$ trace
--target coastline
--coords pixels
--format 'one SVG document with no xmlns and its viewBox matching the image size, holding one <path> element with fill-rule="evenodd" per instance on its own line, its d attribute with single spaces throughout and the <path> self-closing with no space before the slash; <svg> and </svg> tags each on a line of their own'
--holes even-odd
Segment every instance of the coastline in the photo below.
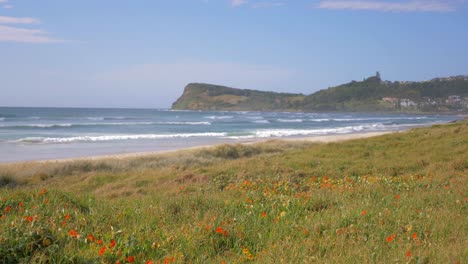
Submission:
<svg viewBox="0 0 468 264">
<path fill-rule="evenodd" d="M 61 163 L 79 161 L 88 161 L 111 160 L 127 159 L 158 155 L 175 154 L 182 152 L 213 148 L 221 145 L 228 144 L 253 144 L 264 143 L 270 141 L 302 142 L 325 143 L 340 142 L 349 140 L 373 137 L 394 133 L 399 133 L 403 131 L 384 131 L 380 132 L 371 132 L 355 133 L 335 135 L 326 135 L 302 137 L 286 138 L 278 138 L 258 139 L 250 141 L 246 141 L 237 143 L 227 143 L 221 144 L 217 143 L 197 146 L 180 148 L 171 150 L 151 151 L 126 153 L 103 155 L 79 157 L 74 158 L 54 159 L 23 161 L 0 163 L 0 165 L 6 165 L 28 163 L 41 163 L 45 164 L 50 163 Z"/>
</svg>

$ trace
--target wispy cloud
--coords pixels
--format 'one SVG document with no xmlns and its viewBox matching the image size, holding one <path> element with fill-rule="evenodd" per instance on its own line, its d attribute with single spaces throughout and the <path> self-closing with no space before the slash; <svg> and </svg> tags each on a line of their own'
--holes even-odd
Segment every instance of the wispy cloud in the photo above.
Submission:
<svg viewBox="0 0 468 264">
<path fill-rule="evenodd" d="M 318 7 L 323 9 L 348 10 L 368 10 L 372 11 L 395 12 L 451 12 L 456 10 L 454 5 L 447 1 L 409 1 L 391 2 L 387 1 L 367 0 L 362 1 L 356 0 L 342 1 L 344 0 L 327 0 L 321 1 L 318 5 Z"/>
<path fill-rule="evenodd" d="M 0 17 L 0 24 L 39 24 L 40 22 L 38 19 L 26 17 L 22 18 L 15 17 L 1 16 Z"/>
<path fill-rule="evenodd" d="M 20 28 L 8 26 L 0 25 L 0 42 L 11 42 L 34 43 L 52 43 L 63 42 L 63 40 L 56 39 L 48 36 L 47 32 L 40 29 L 32 29 Z"/>
<path fill-rule="evenodd" d="M 24 17 L 16 17 L 0 16 L 0 42 L 10 42 L 33 43 L 50 43 L 63 42 L 63 40 L 58 39 L 50 37 L 48 33 L 41 29 L 20 28 L 20 27 L 5 25 L 6 24 L 11 24 L 32 25 L 39 24 L 40 20 L 34 18 Z"/>
<path fill-rule="evenodd" d="M 248 0 L 230 0 L 231 4 L 231 6 L 236 7 L 243 5 L 248 3 Z"/>
<path fill-rule="evenodd" d="M 5 9 L 9 9 L 13 8 L 13 5 L 4 5 L 3 8 Z"/>
</svg>

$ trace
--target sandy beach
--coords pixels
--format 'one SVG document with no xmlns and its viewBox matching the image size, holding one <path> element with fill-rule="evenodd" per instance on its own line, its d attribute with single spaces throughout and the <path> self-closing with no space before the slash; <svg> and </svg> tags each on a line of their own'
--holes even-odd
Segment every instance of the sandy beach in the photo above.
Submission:
<svg viewBox="0 0 468 264">
<path fill-rule="evenodd" d="M 202 145 L 193 147 L 181 148 L 173 150 L 138 152 L 118 154 L 106 155 L 93 156 L 59 159 L 53 159 L 30 161 L 27 162 L 53 163 L 60 162 L 67 162 L 89 160 L 119 159 L 123 159 L 157 155 L 175 153 L 183 151 L 189 151 L 215 147 L 221 144 L 212 144 L 210 145 Z M 266 139 L 259 139 L 245 142 L 239 142 L 239 144 L 255 144 L 274 140 L 285 141 L 294 141 L 299 142 L 304 141 L 309 142 L 324 143 L 337 142 L 356 139 L 373 137 L 391 133 L 400 133 L 396 131 L 386 131 L 384 132 L 379 132 L 357 133 L 338 135 L 328 135 L 308 137 L 302 137 L 286 138 L 274 139 L 270 138 Z M 6 163 L 4 164 L 25 163 L 23 162 L 13 162 L 11 163 Z"/>
</svg>

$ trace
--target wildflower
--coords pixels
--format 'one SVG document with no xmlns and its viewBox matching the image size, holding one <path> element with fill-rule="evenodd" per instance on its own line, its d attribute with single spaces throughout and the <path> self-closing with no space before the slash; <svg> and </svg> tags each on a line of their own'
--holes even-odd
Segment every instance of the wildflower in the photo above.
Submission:
<svg viewBox="0 0 468 264">
<path fill-rule="evenodd" d="M 395 197 L 395 199 L 400 199 L 400 195 L 398 193 Z"/>
<path fill-rule="evenodd" d="M 366 216 L 367 213 L 366 210 L 363 210 L 361 213 L 362 216 Z"/>
<path fill-rule="evenodd" d="M 386 241 L 389 243 L 393 241 L 396 237 L 396 234 L 392 234 L 392 235 L 387 237 Z"/>
<path fill-rule="evenodd" d="M 29 222 L 32 222 L 34 218 L 31 216 L 25 216 L 24 219 Z"/>
<path fill-rule="evenodd" d="M 88 241 L 93 242 L 95 241 L 95 237 L 91 234 L 88 234 L 87 239 Z"/>
<path fill-rule="evenodd" d="M 412 236 L 413 239 L 417 239 L 417 233 L 413 233 Z"/>
<path fill-rule="evenodd" d="M 120 261 L 116 261 L 115 264 L 121 264 L 121 262 Z"/>
<path fill-rule="evenodd" d="M 165 264 L 169 264 L 175 261 L 175 258 L 173 257 L 166 257 L 163 262 Z"/>
<path fill-rule="evenodd" d="M 144 263 L 146 264 L 153 264 L 153 261 L 149 260 Z"/>
<path fill-rule="evenodd" d="M 68 214 L 66 214 L 65 217 L 66 220 L 69 220 L 70 219 L 70 215 Z"/>
<path fill-rule="evenodd" d="M 407 257 L 411 257 L 412 254 L 411 251 L 408 250 L 405 255 Z"/>
<path fill-rule="evenodd" d="M 250 252 L 248 249 L 249 248 L 243 247 L 242 250 L 244 254 L 248 260 L 252 260 L 254 257 Z"/>
<path fill-rule="evenodd" d="M 23 207 L 23 202 L 19 202 L 18 206 L 21 207 Z"/>
<path fill-rule="evenodd" d="M 129 256 L 127 259 L 127 260 L 129 263 L 133 263 L 135 260 L 133 256 Z"/>
<path fill-rule="evenodd" d="M 101 239 L 99 241 L 98 239 L 96 243 L 99 245 L 101 245 L 103 242 Z"/>
<path fill-rule="evenodd" d="M 110 243 L 109 247 L 111 250 L 114 246 L 115 248 L 116 243 L 115 240 L 112 239 Z"/>
<path fill-rule="evenodd" d="M 221 234 L 224 236 L 227 236 L 227 231 L 222 228 L 223 227 L 218 227 L 215 231 L 216 233 Z"/>
<path fill-rule="evenodd" d="M 102 247 L 99 252 L 100 257 L 101 256 L 105 253 L 106 249 L 106 247 Z"/>
<path fill-rule="evenodd" d="M 6 214 L 9 210 L 10 212 L 11 206 L 7 206 L 4 210 L 4 211 Z"/>
<path fill-rule="evenodd" d="M 265 218 L 267 215 L 267 213 L 266 212 L 262 212 L 261 216 Z"/>
<path fill-rule="evenodd" d="M 73 229 L 69 231 L 69 235 L 72 237 L 78 237 L 79 234 L 76 232 L 77 231 Z"/>
</svg>

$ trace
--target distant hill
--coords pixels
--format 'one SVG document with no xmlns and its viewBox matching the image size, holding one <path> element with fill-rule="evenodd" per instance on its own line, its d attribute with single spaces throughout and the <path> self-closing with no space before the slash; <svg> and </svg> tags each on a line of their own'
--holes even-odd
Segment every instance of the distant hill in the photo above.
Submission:
<svg viewBox="0 0 468 264">
<path fill-rule="evenodd" d="M 185 110 L 208 110 L 253 111 L 298 111 L 302 109 L 304 99 L 305 95 L 300 94 L 280 93 L 251 90 L 239 89 L 216 85 L 197 83 L 190 83 L 185 87 L 183 95 L 172 105 L 172 109 Z"/>
<path fill-rule="evenodd" d="M 192 83 L 186 86 L 183 95 L 173 104 L 172 109 L 199 110 L 239 110 L 262 111 L 359 111 L 364 112 L 368 111 L 391 112 L 468 112 L 468 76 L 458 76 L 433 79 L 429 81 L 417 82 L 398 82 L 382 81 L 379 72 L 375 75 L 362 81 L 353 81 L 349 83 L 319 91 L 310 95 L 268 92 L 252 90 L 246 90 L 202 83 Z"/>
</svg>

